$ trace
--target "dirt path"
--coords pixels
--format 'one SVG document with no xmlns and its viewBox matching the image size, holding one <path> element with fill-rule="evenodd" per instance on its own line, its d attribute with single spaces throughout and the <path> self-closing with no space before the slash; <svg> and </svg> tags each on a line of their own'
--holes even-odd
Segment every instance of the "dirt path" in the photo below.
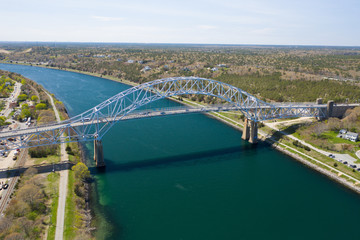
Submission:
<svg viewBox="0 0 360 240">
<path fill-rule="evenodd" d="M 68 176 L 68 170 L 62 170 L 64 171 L 60 171 L 59 190 L 59 196 L 57 214 L 56 227 L 55 236 L 55 240 L 62 240 L 63 238 L 64 228 L 65 212 L 66 198 L 67 194 Z M 58 110 L 57 110 L 54 102 L 52 97 L 49 93 L 45 92 L 49 97 L 51 103 L 53 107 L 55 113 L 56 119 L 59 123 L 61 121 Z M 65 161 L 68 160 L 68 155 L 66 152 L 65 148 L 65 144 L 60 144 L 61 161 Z"/>
</svg>

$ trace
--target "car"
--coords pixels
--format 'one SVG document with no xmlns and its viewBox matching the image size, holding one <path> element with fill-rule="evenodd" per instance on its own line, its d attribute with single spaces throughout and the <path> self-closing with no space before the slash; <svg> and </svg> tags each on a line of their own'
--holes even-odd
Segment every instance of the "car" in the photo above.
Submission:
<svg viewBox="0 0 360 240">
<path fill-rule="evenodd" d="M 358 171 L 360 171 L 360 168 L 355 169 Z"/>
<path fill-rule="evenodd" d="M 346 165 L 348 164 L 347 161 L 342 162 Z"/>
<path fill-rule="evenodd" d="M 350 165 L 350 167 L 355 168 L 356 168 L 356 165 Z"/>
<path fill-rule="evenodd" d="M 161 115 L 165 115 L 165 112 L 161 112 Z"/>
<path fill-rule="evenodd" d="M 8 184 L 6 183 L 5 184 L 4 183 L 2 187 L 4 188 L 2 189 L 7 189 L 8 188 Z"/>
<path fill-rule="evenodd" d="M 17 156 L 15 154 L 13 157 L 14 162 L 16 159 L 17 161 Z"/>
</svg>

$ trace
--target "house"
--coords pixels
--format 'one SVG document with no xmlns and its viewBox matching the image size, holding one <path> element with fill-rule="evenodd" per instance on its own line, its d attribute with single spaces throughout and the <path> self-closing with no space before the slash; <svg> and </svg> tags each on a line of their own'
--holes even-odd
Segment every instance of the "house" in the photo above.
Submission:
<svg viewBox="0 0 360 240">
<path fill-rule="evenodd" d="M 355 142 L 359 140 L 359 134 L 357 133 L 350 132 L 345 129 L 341 129 L 339 132 L 339 133 L 337 137 L 341 138 Z"/>
<path fill-rule="evenodd" d="M 347 130 L 345 129 L 341 129 L 339 132 L 339 134 L 346 134 L 347 132 Z"/>
<path fill-rule="evenodd" d="M 140 71 L 147 72 L 145 71 L 150 71 L 152 69 L 148 66 L 146 66 Z"/>
<path fill-rule="evenodd" d="M 219 64 L 216 66 L 221 67 L 227 67 L 227 65 L 225 64 Z"/>
<path fill-rule="evenodd" d="M 128 63 L 134 63 L 134 60 L 131 60 L 131 59 L 126 62 Z"/>
<path fill-rule="evenodd" d="M 359 135 L 358 133 L 348 132 L 344 135 L 346 136 L 343 138 L 354 142 L 358 141 Z"/>
<path fill-rule="evenodd" d="M 214 71 L 218 71 L 218 68 L 214 67 L 215 68 L 211 68 L 211 71 L 216 72 Z"/>
</svg>

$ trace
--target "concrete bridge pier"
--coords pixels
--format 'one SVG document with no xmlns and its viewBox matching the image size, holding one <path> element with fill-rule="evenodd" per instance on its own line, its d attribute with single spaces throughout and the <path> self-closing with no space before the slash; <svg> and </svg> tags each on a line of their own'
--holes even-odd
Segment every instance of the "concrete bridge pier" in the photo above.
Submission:
<svg viewBox="0 0 360 240">
<path fill-rule="evenodd" d="M 94 140 L 94 160 L 96 163 L 96 167 L 105 167 L 105 165 L 103 151 L 102 141 L 100 140 Z"/>
<path fill-rule="evenodd" d="M 252 120 L 248 120 L 250 119 L 245 118 L 243 131 L 242 138 L 244 140 L 249 140 L 249 142 L 253 144 L 257 143 L 258 135 L 258 129 L 257 122 L 256 122 Z"/>
<path fill-rule="evenodd" d="M 258 140 L 258 127 L 257 122 L 250 120 L 250 135 L 249 142 L 253 144 L 256 144 Z"/>
<path fill-rule="evenodd" d="M 248 140 L 250 136 L 250 133 L 249 120 L 246 118 L 245 117 L 243 129 L 242 139 L 244 140 Z"/>
<path fill-rule="evenodd" d="M 331 100 L 327 102 L 327 118 L 329 118 L 333 116 L 334 105 L 334 101 Z"/>
</svg>

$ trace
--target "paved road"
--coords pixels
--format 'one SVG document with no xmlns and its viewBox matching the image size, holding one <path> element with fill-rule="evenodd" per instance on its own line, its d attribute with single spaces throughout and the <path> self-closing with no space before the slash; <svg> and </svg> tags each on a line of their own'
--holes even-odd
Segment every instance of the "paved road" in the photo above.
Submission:
<svg viewBox="0 0 360 240">
<path fill-rule="evenodd" d="M 67 194 L 68 176 L 68 170 L 62 170 L 64 171 L 60 171 L 59 188 L 59 196 L 57 214 L 56 227 L 55 236 L 55 240 L 62 240 L 63 238 L 64 228 L 65 212 L 66 198 Z M 48 93 L 46 91 L 46 93 L 49 97 L 55 113 L 56 119 L 59 123 L 61 121 L 60 117 L 53 100 L 52 96 Z M 60 146 L 61 150 L 61 162 L 69 160 L 68 159 L 68 155 L 66 152 L 65 148 L 65 144 L 61 144 Z"/>
<path fill-rule="evenodd" d="M 356 153 L 356 155 L 360 160 L 360 151 L 359 149 Z"/>
<path fill-rule="evenodd" d="M 7 100 L 7 102 L 4 109 L 1 112 L 1 114 L 7 117 L 12 111 L 13 110 L 9 108 L 10 103 L 17 100 L 17 98 L 19 95 L 21 91 L 21 86 L 22 84 L 18 82 L 16 82 L 14 87 L 14 91 L 13 92 Z"/>
</svg>

